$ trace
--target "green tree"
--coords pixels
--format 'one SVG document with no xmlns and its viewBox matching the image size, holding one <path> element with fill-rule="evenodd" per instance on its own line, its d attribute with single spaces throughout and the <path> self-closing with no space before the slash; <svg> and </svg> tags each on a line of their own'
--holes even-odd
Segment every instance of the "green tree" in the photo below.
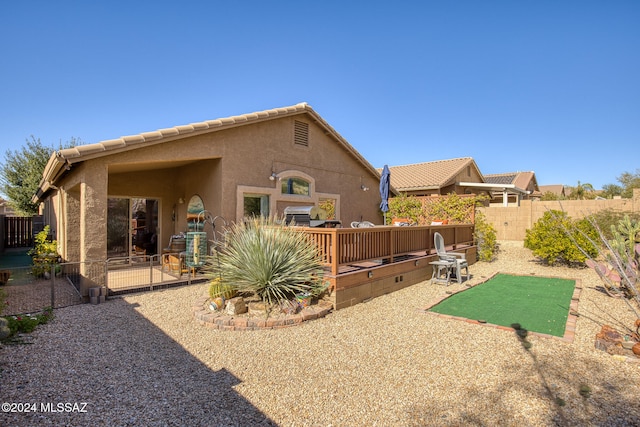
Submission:
<svg viewBox="0 0 640 427">
<path fill-rule="evenodd" d="M 581 183 L 579 180 L 577 186 L 572 188 L 569 195 L 569 199 L 578 200 L 591 199 L 595 198 L 595 191 L 593 185 L 589 183 Z"/>
<path fill-rule="evenodd" d="M 603 184 L 601 196 L 608 199 L 612 199 L 615 196 L 622 196 L 623 190 L 624 189 L 620 186 L 615 184 L 605 184 L 604 186 Z"/>
<path fill-rule="evenodd" d="M 622 193 L 622 197 L 627 198 L 631 198 L 633 194 L 633 188 L 640 188 L 640 169 L 636 169 L 635 174 L 629 172 L 625 172 L 616 179 L 621 183 L 623 188 Z"/>
<path fill-rule="evenodd" d="M 541 199 L 543 201 L 549 201 L 556 200 L 560 200 L 560 197 L 555 193 L 550 191 L 546 191 L 546 192 L 542 194 Z"/>
<path fill-rule="evenodd" d="M 26 145 L 18 150 L 7 150 L 4 164 L 0 166 L 0 189 L 7 197 L 12 208 L 23 215 L 32 215 L 37 213 L 38 206 L 30 201 L 37 190 L 47 163 L 52 153 L 55 149 L 51 146 L 44 145 L 39 138 L 32 137 L 26 140 Z M 60 149 L 72 147 L 81 142 L 77 139 L 73 138 L 64 145 L 60 144 Z"/>
</svg>

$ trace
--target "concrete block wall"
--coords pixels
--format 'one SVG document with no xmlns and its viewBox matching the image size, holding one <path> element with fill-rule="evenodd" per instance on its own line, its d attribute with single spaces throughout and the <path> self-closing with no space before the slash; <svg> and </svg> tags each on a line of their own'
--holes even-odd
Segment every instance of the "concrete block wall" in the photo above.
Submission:
<svg viewBox="0 0 640 427">
<path fill-rule="evenodd" d="M 525 240 L 526 230 L 531 228 L 548 210 L 558 210 L 565 211 L 571 218 L 578 219 L 603 210 L 611 210 L 623 212 L 640 212 L 640 189 L 634 189 L 633 199 L 597 200 L 579 200 L 545 201 L 525 200 L 521 202 L 520 206 L 496 207 L 489 207 L 477 208 L 485 214 L 487 221 L 495 227 L 498 240 Z"/>
</svg>

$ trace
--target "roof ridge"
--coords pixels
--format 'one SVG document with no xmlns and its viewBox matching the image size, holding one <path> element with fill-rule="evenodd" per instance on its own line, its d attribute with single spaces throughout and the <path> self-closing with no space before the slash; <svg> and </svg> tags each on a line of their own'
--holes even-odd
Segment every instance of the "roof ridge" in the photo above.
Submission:
<svg viewBox="0 0 640 427">
<path fill-rule="evenodd" d="M 390 168 L 393 167 L 401 167 L 416 166 L 435 163 L 443 162 L 447 162 L 461 160 L 473 160 L 473 158 L 471 157 L 459 157 L 461 158 L 443 159 L 437 160 L 424 162 L 414 163 L 401 165 L 393 166 L 389 166 Z"/>
<path fill-rule="evenodd" d="M 74 158 L 79 157 L 85 154 L 109 151 L 114 149 L 157 140 L 167 137 L 175 136 L 222 127 L 226 125 L 244 123 L 251 121 L 259 120 L 283 114 L 288 114 L 300 111 L 314 111 L 307 102 L 302 102 L 294 105 L 269 109 L 238 115 L 229 116 L 165 128 L 128 135 L 121 136 L 118 138 L 102 140 L 97 142 L 64 149 L 57 151 L 58 155 L 64 158 Z"/>
</svg>

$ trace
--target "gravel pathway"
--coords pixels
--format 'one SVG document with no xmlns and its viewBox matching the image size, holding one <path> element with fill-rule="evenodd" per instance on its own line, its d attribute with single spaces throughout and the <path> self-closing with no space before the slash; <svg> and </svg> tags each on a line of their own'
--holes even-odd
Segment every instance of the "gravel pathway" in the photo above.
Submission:
<svg viewBox="0 0 640 427">
<path fill-rule="evenodd" d="M 604 323 L 617 327 L 633 325 L 634 315 L 623 303 L 598 292 L 599 280 L 590 270 L 539 266 L 520 242 L 502 242 L 498 261 L 471 265 L 472 282 L 481 282 L 496 271 L 582 279 L 584 289 L 580 298 L 576 337 L 573 343 L 533 336 L 531 351 L 524 350 L 514 333 L 439 317 L 419 312 L 435 298 L 460 284 L 447 288 L 425 282 L 292 328 L 231 333 L 199 326 L 194 320 L 191 306 L 207 285 L 196 285 L 118 298 L 99 305 L 84 305 L 55 310 L 56 319 L 28 336 L 32 344 L 0 347 L 0 397 L 2 402 L 30 403 L 32 412 L 0 413 L 0 426 L 421 426 L 425 425 L 578 426 L 640 425 L 640 363 L 626 363 L 594 348 L 594 337 Z M 590 394 L 586 397 L 580 394 L 581 386 L 589 386 Z"/>
</svg>

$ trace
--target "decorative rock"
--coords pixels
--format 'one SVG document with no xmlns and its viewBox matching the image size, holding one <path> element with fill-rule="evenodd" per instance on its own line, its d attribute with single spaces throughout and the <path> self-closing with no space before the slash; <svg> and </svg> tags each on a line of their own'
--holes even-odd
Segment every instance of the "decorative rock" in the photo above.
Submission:
<svg viewBox="0 0 640 427">
<path fill-rule="evenodd" d="M 248 309 L 243 298 L 241 297 L 232 298 L 226 302 L 225 310 L 227 315 L 236 315 L 246 313 Z"/>
<path fill-rule="evenodd" d="M 254 315 L 265 315 L 269 310 L 268 304 L 267 304 L 263 302 L 250 302 L 252 303 L 249 303 L 248 311 L 249 309 L 249 314 Z"/>
<path fill-rule="evenodd" d="M 624 336 L 609 326 L 608 325 L 604 325 L 596 336 L 595 347 L 612 355 L 629 355 L 629 350 L 624 348 L 622 343 L 625 341 Z M 640 352 L 640 344 L 635 344 L 632 350 L 637 356 Z"/>
<path fill-rule="evenodd" d="M 638 356 L 640 356 L 640 343 L 636 343 L 632 348 L 633 353 Z"/>
</svg>

